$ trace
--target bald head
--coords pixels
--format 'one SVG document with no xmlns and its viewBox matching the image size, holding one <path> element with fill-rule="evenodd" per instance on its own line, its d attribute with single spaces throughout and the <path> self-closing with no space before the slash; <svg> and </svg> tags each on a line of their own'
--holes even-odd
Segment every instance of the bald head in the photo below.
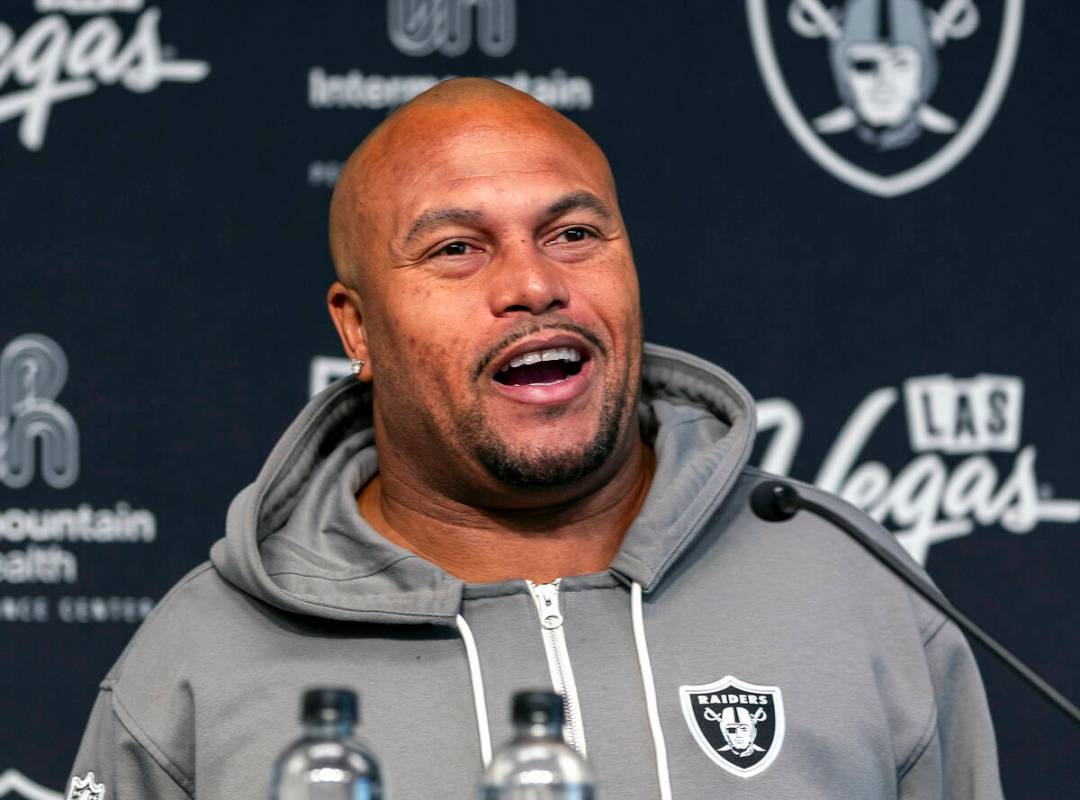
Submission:
<svg viewBox="0 0 1080 800">
<path fill-rule="evenodd" d="M 510 486 L 561 487 L 559 497 L 589 493 L 629 460 L 638 436 L 634 418 L 642 352 L 642 326 L 636 269 L 607 161 L 595 143 L 572 122 L 521 92 L 490 80 L 454 79 L 434 87 L 398 110 L 369 135 L 344 166 L 331 205 L 330 242 L 339 278 L 327 292 L 328 309 L 360 381 L 370 381 L 380 472 L 475 505 L 524 502 Z M 566 349 L 568 365 L 516 383 L 501 371 L 521 352 Z"/>
<path fill-rule="evenodd" d="M 475 146 L 497 148 L 498 134 L 528 141 L 534 148 L 555 147 L 568 149 L 603 175 L 614 196 L 614 183 L 607 160 L 595 142 L 577 124 L 525 93 L 494 80 L 482 78 L 456 78 L 440 83 L 411 100 L 378 125 L 356 148 L 343 167 L 330 206 L 329 235 L 332 258 L 340 281 L 362 291 L 366 269 L 371 258 L 375 224 L 383 218 L 395 192 L 410 185 L 418 173 L 423 173 L 432 154 L 445 151 L 460 142 L 470 142 Z"/>
</svg>

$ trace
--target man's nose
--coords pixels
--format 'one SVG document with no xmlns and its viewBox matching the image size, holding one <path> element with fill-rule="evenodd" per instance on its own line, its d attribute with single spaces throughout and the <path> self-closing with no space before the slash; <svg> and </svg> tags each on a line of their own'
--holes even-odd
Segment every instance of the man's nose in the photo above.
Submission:
<svg viewBox="0 0 1080 800">
<path fill-rule="evenodd" d="M 490 270 L 491 278 L 490 296 L 492 311 L 497 317 L 519 312 L 538 315 L 562 309 L 569 304 L 570 294 L 562 266 L 546 257 L 533 242 L 526 240 L 503 249 Z"/>
</svg>

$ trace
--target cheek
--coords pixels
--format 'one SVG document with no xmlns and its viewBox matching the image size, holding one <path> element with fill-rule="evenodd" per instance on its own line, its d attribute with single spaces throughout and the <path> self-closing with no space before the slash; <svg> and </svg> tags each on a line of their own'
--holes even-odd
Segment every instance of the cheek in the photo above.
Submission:
<svg viewBox="0 0 1080 800">
<path fill-rule="evenodd" d="M 585 276 L 577 291 L 584 304 L 592 310 L 606 325 L 615 339 L 622 340 L 640 336 L 641 321 L 639 292 L 635 273 L 631 270 L 612 271 L 607 273 L 593 273 Z"/>
<path fill-rule="evenodd" d="M 419 385 L 438 386 L 446 390 L 454 390 L 457 373 L 464 374 L 471 351 L 461 330 L 461 317 L 449 313 L 445 301 L 435 302 L 432 293 L 424 291 L 410 296 L 409 301 L 385 312 L 379 326 L 373 326 L 372 349 L 374 357 L 381 361 L 385 372 L 392 373 L 394 385 L 404 392 Z"/>
</svg>

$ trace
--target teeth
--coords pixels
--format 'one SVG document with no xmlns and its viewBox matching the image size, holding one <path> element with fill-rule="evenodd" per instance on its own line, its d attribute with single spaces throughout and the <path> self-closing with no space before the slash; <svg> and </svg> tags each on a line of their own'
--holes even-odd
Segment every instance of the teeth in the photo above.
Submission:
<svg viewBox="0 0 1080 800">
<path fill-rule="evenodd" d="M 532 351 L 516 357 L 500 370 L 505 372 L 511 368 L 543 362 L 560 360 L 571 362 L 577 362 L 581 360 L 581 353 L 576 348 L 555 348 L 551 349 Z"/>
</svg>

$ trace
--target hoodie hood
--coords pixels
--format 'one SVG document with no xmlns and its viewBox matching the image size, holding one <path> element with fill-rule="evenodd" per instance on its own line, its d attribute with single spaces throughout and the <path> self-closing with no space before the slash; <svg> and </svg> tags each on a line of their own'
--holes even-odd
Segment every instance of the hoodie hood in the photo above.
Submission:
<svg viewBox="0 0 1080 800">
<path fill-rule="evenodd" d="M 434 564 L 384 539 L 358 513 L 355 496 L 378 470 L 369 387 L 350 376 L 340 379 L 310 401 L 278 442 L 254 482 L 239 493 L 229 507 L 225 537 L 212 546 L 211 563 L 226 580 L 248 594 L 285 611 L 331 619 L 383 623 L 427 623 L 454 625 L 466 585 Z M 755 430 L 754 403 L 745 389 L 725 371 L 705 360 L 668 348 L 646 344 L 639 417 L 644 439 L 655 449 L 656 469 L 648 496 L 609 569 L 619 580 L 640 583 L 646 593 L 654 589 L 720 506 L 750 456 Z"/>
</svg>

